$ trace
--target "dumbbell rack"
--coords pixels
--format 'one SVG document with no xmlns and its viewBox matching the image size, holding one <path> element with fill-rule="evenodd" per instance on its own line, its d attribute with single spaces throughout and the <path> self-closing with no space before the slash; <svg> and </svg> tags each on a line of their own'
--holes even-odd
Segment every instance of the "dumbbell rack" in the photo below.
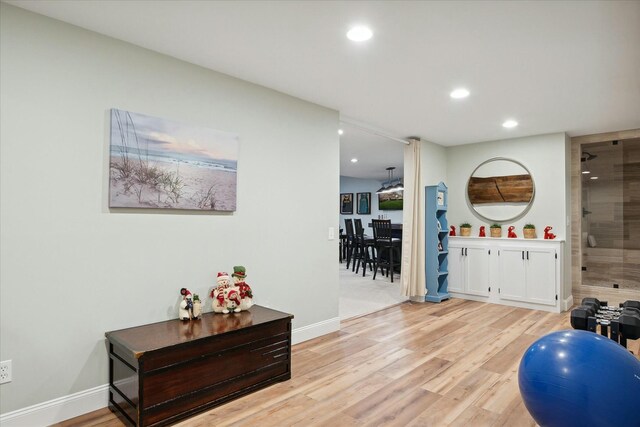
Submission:
<svg viewBox="0 0 640 427">
<path fill-rule="evenodd" d="M 620 334 L 620 326 L 618 319 L 622 311 L 622 307 L 608 306 L 606 301 L 603 300 L 601 308 L 597 311 L 595 316 L 589 316 L 587 322 L 587 330 L 594 332 L 597 332 L 597 325 L 600 325 L 600 331 L 601 335 L 608 337 L 616 342 L 619 342 L 623 347 L 627 348 L 627 339 L 624 335 Z"/>
<path fill-rule="evenodd" d="M 582 305 L 571 311 L 571 323 L 574 329 L 579 329 L 586 330 L 597 333 L 597 328 L 600 324 L 600 334 L 609 338 L 627 348 L 627 339 L 634 340 L 640 338 L 640 325 L 638 321 L 640 318 L 640 302 L 636 301 L 627 301 L 618 307 L 614 306 L 609 306 L 607 301 L 600 301 L 594 298 L 583 298 Z"/>
</svg>

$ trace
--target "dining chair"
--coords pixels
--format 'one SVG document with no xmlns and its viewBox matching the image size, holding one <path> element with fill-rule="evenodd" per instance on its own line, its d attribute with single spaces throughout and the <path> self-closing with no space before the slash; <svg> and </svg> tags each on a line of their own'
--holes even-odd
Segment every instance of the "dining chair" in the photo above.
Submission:
<svg viewBox="0 0 640 427">
<path fill-rule="evenodd" d="M 391 220 L 384 220 L 372 219 L 372 223 L 374 243 L 377 254 L 374 264 L 374 272 L 373 279 L 375 280 L 377 273 L 379 267 L 384 275 L 385 268 L 387 278 L 391 272 L 391 281 L 393 284 L 394 269 L 401 266 L 401 239 L 391 237 L 392 233 Z"/>
<path fill-rule="evenodd" d="M 349 218 L 345 218 L 345 228 L 347 237 L 345 242 L 346 250 L 346 268 L 349 269 L 355 247 L 355 236 L 354 229 L 353 220 Z"/>
<path fill-rule="evenodd" d="M 355 271 L 358 275 L 360 266 L 362 263 L 363 277 L 365 276 L 367 262 L 369 265 L 371 270 L 373 270 L 373 262 L 375 254 L 374 249 L 374 240 L 365 234 L 361 219 L 358 218 L 354 219 L 355 231 L 356 249 L 354 259 Z"/>
</svg>

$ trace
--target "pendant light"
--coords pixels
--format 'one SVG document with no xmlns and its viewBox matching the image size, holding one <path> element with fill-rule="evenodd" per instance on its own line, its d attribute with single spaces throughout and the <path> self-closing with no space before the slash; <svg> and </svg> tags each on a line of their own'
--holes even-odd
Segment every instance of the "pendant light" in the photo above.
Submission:
<svg viewBox="0 0 640 427">
<path fill-rule="evenodd" d="M 400 191 L 404 189 L 402 183 L 399 181 L 397 185 L 392 185 L 393 181 L 394 181 L 393 176 L 393 172 L 395 169 L 395 167 L 387 167 L 386 169 L 388 172 L 388 181 L 384 182 L 380 189 L 375 192 L 378 194 L 383 193 L 387 193 L 391 192 Z M 387 184 L 387 186 L 384 185 Z"/>
</svg>

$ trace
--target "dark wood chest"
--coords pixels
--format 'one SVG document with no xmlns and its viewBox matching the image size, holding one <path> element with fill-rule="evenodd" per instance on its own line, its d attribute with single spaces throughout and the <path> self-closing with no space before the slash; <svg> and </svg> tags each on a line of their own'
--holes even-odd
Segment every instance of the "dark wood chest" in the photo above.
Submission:
<svg viewBox="0 0 640 427">
<path fill-rule="evenodd" d="M 291 379 L 291 315 L 259 306 L 254 306 L 248 311 L 226 314 L 205 313 L 200 320 L 185 321 L 173 320 L 105 333 L 109 347 L 109 407 L 127 421 L 138 426 L 155 426 L 166 425 L 278 382 Z"/>
</svg>

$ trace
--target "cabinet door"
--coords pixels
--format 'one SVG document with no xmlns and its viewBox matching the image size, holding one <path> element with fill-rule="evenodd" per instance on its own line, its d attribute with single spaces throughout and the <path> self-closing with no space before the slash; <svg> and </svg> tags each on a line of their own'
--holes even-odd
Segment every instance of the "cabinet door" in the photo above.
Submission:
<svg viewBox="0 0 640 427">
<path fill-rule="evenodd" d="M 469 247 L 465 249 L 465 258 L 466 270 L 465 274 L 466 278 L 466 291 L 470 294 L 482 296 L 488 296 L 489 280 L 489 254 L 487 248 L 479 248 Z"/>
<path fill-rule="evenodd" d="M 464 286 L 465 282 L 464 253 L 464 249 L 460 246 L 452 243 L 449 244 L 448 263 L 448 290 L 455 292 L 467 292 Z"/>
<path fill-rule="evenodd" d="M 525 250 L 522 248 L 502 248 L 499 252 L 498 263 L 499 267 L 499 295 L 501 299 L 523 301 L 527 301 L 526 288 L 525 263 L 523 258 Z"/>
<path fill-rule="evenodd" d="M 526 256 L 526 279 L 527 299 L 535 303 L 554 305 L 556 304 L 556 267 L 555 250 L 550 249 L 528 248 Z"/>
</svg>

